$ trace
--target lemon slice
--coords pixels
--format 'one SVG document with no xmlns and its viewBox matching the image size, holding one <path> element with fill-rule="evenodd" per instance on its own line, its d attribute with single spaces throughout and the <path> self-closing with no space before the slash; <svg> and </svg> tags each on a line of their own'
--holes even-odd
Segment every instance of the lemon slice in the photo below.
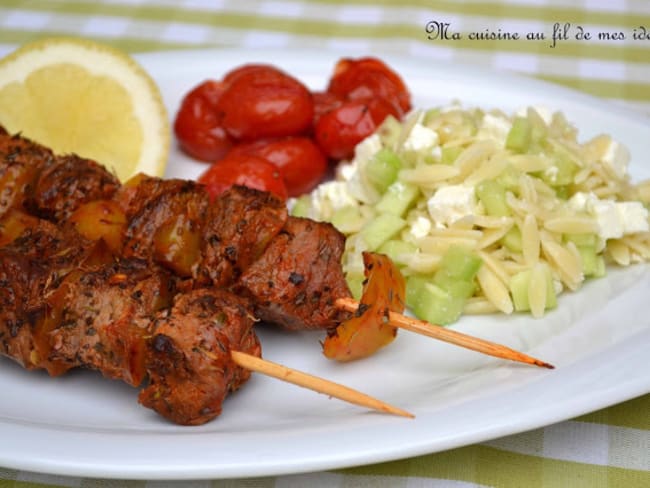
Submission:
<svg viewBox="0 0 650 488">
<path fill-rule="evenodd" d="M 138 171 L 161 177 L 164 172 L 169 152 L 170 132 L 168 117 L 158 87 L 142 67 L 126 53 L 93 41 L 70 38 L 55 38 L 26 44 L 0 61 L 0 123 L 11 133 L 21 132 L 24 136 L 51 148 L 57 154 L 74 153 L 101 163 L 114 172 L 123 182 Z"/>
</svg>

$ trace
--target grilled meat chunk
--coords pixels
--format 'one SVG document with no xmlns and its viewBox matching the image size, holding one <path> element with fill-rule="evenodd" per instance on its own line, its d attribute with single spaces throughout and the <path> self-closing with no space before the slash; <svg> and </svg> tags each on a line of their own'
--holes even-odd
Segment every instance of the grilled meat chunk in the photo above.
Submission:
<svg viewBox="0 0 650 488">
<path fill-rule="evenodd" d="M 293 330 L 302 329 L 328 329 L 336 327 L 343 314 L 333 305 L 337 298 L 351 296 L 340 263 L 344 247 L 344 236 L 331 225 L 301 218 L 289 217 L 282 231 L 271 241 L 263 255 L 244 272 L 236 285 L 236 289 L 247 295 L 253 300 L 257 316 L 261 319 Z"/>
<path fill-rule="evenodd" d="M 155 320 L 153 337 L 148 342 L 149 353 L 147 363 L 150 383 L 140 394 L 139 399 L 142 404 L 174 422 L 184 425 L 196 425 L 204 423 L 219 415 L 222 403 L 228 393 L 235 390 L 249 378 L 250 372 L 236 365 L 231 359 L 230 350 L 237 350 L 260 357 L 261 351 L 259 341 L 253 330 L 254 321 L 249 311 L 249 302 L 227 291 L 211 288 L 195 290 L 178 296 L 171 310 L 161 312 Z"/>
<path fill-rule="evenodd" d="M 260 257 L 268 245 L 283 227 L 287 218 L 287 208 L 283 201 L 271 194 L 241 186 L 234 186 L 214 199 L 208 211 L 203 240 L 202 258 L 197 277 L 200 282 L 216 286 L 229 286 L 234 283 L 241 273 Z"/>
<path fill-rule="evenodd" d="M 55 157 L 50 150 L 18 135 L 12 136 L 5 132 L 0 134 L 0 217 L 10 208 L 22 208 L 27 198 L 31 195 L 38 176 L 42 170 L 54 162 Z"/>
<path fill-rule="evenodd" d="M 110 198 L 120 185 L 118 179 L 100 164 L 73 154 L 56 157 L 51 150 L 19 135 L 10 135 L 0 132 L 0 216 L 10 208 L 24 208 L 34 215 L 57 222 L 64 221 L 80 204 L 93 200 Z"/>
<path fill-rule="evenodd" d="M 182 277 L 189 277 L 194 273 L 200 259 L 201 238 L 209 203 L 208 196 L 201 185 L 190 181 L 178 180 L 165 180 L 149 177 L 140 177 L 137 186 L 126 187 L 116 196 L 125 211 L 128 223 L 125 233 L 125 240 L 122 252 L 125 257 L 135 257 L 152 260 L 170 269 Z"/>
<path fill-rule="evenodd" d="M 84 367 L 98 370 L 107 378 L 120 379 L 133 386 L 138 386 L 146 376 L 145 363 L 146 350 L 144 338 L 150 334 L 151 319 L 156 312 L 170 306 L 175 292 L 174 280 L 170 274 L 163 269 L 140 260 L 125 260 L 88 271 L 77 270 L 68 274 L 56 290 L 47 297 L 49 311 L 46 322 L 54 322 L 46 325 L 50 349 L 50 358 L 66 364 L 70 367 Z"/>
<path fill-rule="evenodd" d="M 32 359 L 31 354 L 34 349 L 32 332 L 26 310 L 32 296 L 34 283 L 31 276 L 35 273 L 28 258 L 18 253 L 11 251 L 2 251 L 0 255 L 0 353 L 13 359 L 26 369 L 32 369 L 36 367 Z"/>
<path fill-rule="evenodd" d="M 35 224 L 27 228 L 17 237 L 0 249 L 0 342 L 2 346 L 1 352 L 17 361 L 26 369 L 45 368 L 51 375 L 58 375 L 69 368 L 65 364 L 49 360 L 49 346 L 44 336 L 45 330 L 51 322 L 45 323 L 51 312 L 47 302 L 48 295 L 59 286 L 62 280 L 71 272 L 93 266 L 113 259 L 102 244 L 87 241 L 66 229 L 60 229 L 50 222 L 34 218 Z"/>
<path fill-rule="evenodd" d="M 31 197 L 26 200 L 25 205 L 32 214 L 58 222 L 63 222 L 82 204 L 92 201 L 111 198 L 119 187 L 119 180 L 103 166 L 91 160 L 82 158 L 74 154 L 57 156 L 54 162 L 46 166 L 40 173 L 35 182 Z"/>
</svg>

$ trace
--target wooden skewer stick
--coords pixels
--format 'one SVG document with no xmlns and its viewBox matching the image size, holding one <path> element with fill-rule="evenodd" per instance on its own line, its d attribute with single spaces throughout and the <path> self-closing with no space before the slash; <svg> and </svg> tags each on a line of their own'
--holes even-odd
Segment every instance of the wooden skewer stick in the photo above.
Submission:
<svg viewBox="0 0 650 488">
<path fill-rule="evenodd" d="M 410 418 L 415 418 L 411 413 L 385 403 L 377 399 L 340 384 L 336 383 L 251 355 L 237 351 L 231 351 L 232 360 L 243 368 L 269 376 L 334 397 L 338 398 L 347 402 L 383 412 Z"/>
<path fill-rule="evenodd" d="M 389 323 L 394 326 L 469 349 L 489 355 L 533 365 L 550 369 L 554 369 L 553 365 L 534 358 L 515 350 L 500 344 L 478 338 L 420 320 L 411 318 L 397 313 L 389 312 Z M 350 298 L 339 298 L 336 302 L 336 307 L 355 313 L 360 303 Z"/>
</svg>

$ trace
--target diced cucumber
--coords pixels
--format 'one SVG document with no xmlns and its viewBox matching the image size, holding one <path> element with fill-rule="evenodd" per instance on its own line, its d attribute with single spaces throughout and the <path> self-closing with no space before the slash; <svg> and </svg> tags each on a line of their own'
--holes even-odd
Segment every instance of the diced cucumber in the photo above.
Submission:
<svg viewBox="0 0 650 488">
<path fill-rule="evenodd" d="M 472 252 L 459 246 L 451 246 L 441 260 L 439 269 L 432 275 L 414 275 L 407 278 L 406 303 L 418 317 L 429 322 L 444 325 L 456 321 L 462 312 L 467 298 L 473 295 L 475 288 L 474 279 L 482 263 L 481 259 Z"/>
<path fill-rule="evenodd" d="M 441 163 L 450 165 L 454 163 L 457 158 L 463 150 L 463 148 L 459 146 L 455 146 L 451 147 L 443 147 L 441 150 Z"/>
<path fill-rule="evenodd" d="M 476 285 L 474 280 L 453 279 L 448 276 L 450 275 L 442 274 L 437 274 L 434 278 L 433 283 L 446 291 L 455 298 L 467 299 L 473 295 L 476 290 Z"/>
<path fill-rule="evenodd" d="M 575 175 L 579 168 L 578 164 L 574 160 L 575 156 L 570 153 L 566 148 L 558 144 L 546 143 L 544 149 L 553 156 L 553 166 L 537 175 L 539 177 L 551 186 L 556 187 L 566 186 L 572 183 Z"/>
<path fill-rule="evenodd" d="M 549 184 L 553 186 L 562 186 L 571 184 L 576 173 L 579 168 L 571 159 L 564 157 L 558 157 L 555 161 L 555 166 L 558 170 L 551 173 L 546 179 Z M 543 173 L 546 175 L 547 172 Z"/>
<path fill-rule="evenodd" d="M 595 244 L 591 246 L 585 245 L 580 246 L 576 246 L 579 252 L 582 262 L 583 268 L 583 272 L 586 277 L 602 277 L 605 273 L 605 265 L 604 258 L 596 252 Z"/>
<path fill-rule="evenodd" d="M 555 192 L 557 197 L 562 200 L 568 200 L 572 195 L 571 185 L 564 185 L 562 186 L 558 186 L 554 187 Z"/>
<path fill-rule="evenodd" d="M 360 207 L 350 206 L 345 206 L 333 212 L 330 222 L 342 233 L 347 234 L 360 231 L 364 224 L 365 220 L 362 215 Z"/>
<path fill-rule="evenodd" d="M 432 283 L 425 283 L 421 288 L 412 306 L 414 313 L 420 318 L 432 324 L 446 325 L 455 322 L 460 316 L 464 307 L 465 299 L 460 297 L 455 297 L 445 290 L 438 286 Z"/>
<path fill-rule="evenodd" d="M 403 216 L 406 212 L 414 203 L 420 193 L 417 186 L 397 181 L 388 187 L 380 200 L 375 207 L 378 212 L 392 214 L 398 216 Z"/>
<path fill-rule="evenodd" d="M 390 185 L 396 181 L 398 173 L 402 166 L 400 158 L 391 149 L 382 148 L 369 160 L 365 168 L 367 178 L 371 183 L 379 192 L 383 193 Z"/>
<path fill-rule="evenodd" d="M 365 279 L 365 275 L 361 275 L 348 273 L 346 276 L 346 281 L 353 297 L 356 300 L 360 300 L 363 290 L 363 283 Z"/>
<path fill-rule="evenodd" d="M 547 136 L 548 131 L 546 123 L 537 111 L 529 108 L 527 112 L 527 119 L 531 128 L 531 139 L 528 152 L 530 152 L 533 147 L 540 149 L 540 144 Z"/>
<path fill-rule="evenodd" d="M 496 179 L 497 182 L 503 186 L 506 191 L 511 191 L 515 192 L 518 191 L 519 185 L 519 180 L 521 172 L 511 164 L 508 164 L 505 168 L 499 175 Z"/>
<path fill-rule="evenodd" d="M 443 256 L 435 273 L 432 282 L 450 293 L 453 297 L 465 299 L 473 295 L 475 288 L 474 278 L 482 264 L 482 260 L 472 252 L 460 246 L 451 246 Z"/>
<path fill-rule="evenodd" d="M 495 180 L 485 180 L 476 186 L 476 194 L 480 201 L 482 202 L 487 214 L 493 216 L 508 216 L 512 214 L 506 200 L 506 188 L 499 182 Z"/>
<path fill-rule="evenodd" d="M 524 270 L 512 276 L 509 283 L 510 292 L 513 300 L 514 309 L 521 312 L 530 311 L 530 307 L 528 293 L 531 276 L 531 270 Z M 549 267 L 545 267 L 546 273 L 546 300 L 545 309 L 551 309 L 557 307 L 557 299 Z"/>
<path fill-rule="evenodd" d="M 378 214 L 378 216 L 364 225 L 360 232 L 360 236 L 365 241 L 368 251 L 375 251 L 385 242 L 393 237 L 406 226 L 406 221 L 398 216 L 388 213 Z"/>
<path fill-rule="evenodd" d="M 516 152 L 522 153 L 526 152 L 531 140 L 531 125 L 528 119 L 524 117 L 516 117 L 513 122 L 512 126 L 507 136 L 505 146 L 506 148 Z"/>
<path fill-rule="evenodd" d="M 296 199 L 291 210 L 291 215 L 297 217 L 308 217 L 311 205 L 311 197 L 308 195 L 303 195 Z"/>
<path fill-rule="evenodd" d="M 564 234 L 564 240 L 572 242 L 577 246 L 591 246 L 595 248 L 597 244 L 598 240 L 598 236 L 595 234 Z"/>
<path fill-rule="evenodd" d="M 423 125 L 428 126 L 439 114 L 440 116 L 441 110 L 438 108 L 434 108 L 426 111 L 423 117 L 423 122 L 422 120 Z"/>
<path fill-rule="evenodd" d="M 377 250 L 377 252 L 387 255 L 392 261 L 399 265 L 407 264 L 399 257 L 404 255 L 411 254 L 417 251 L 417 246 L 411 243 L 399 240 L 391 239 L 382 244 Z"/>
<path fill-rule="evenodd" d="M 406 304 L 409 308 L 413 309 L 419 299 L 419 295 L 425 284 L 432 281 L 433 277 L 430 275 L 411 275 L 406 278 L 406 296 L 405 298 Z"/>
<path fill-rule="evenodd" d="M 392 148 L 396 146 L 400 138 L 402 131 L 402 124 L 393 116 L 390 115 L 384 119 L 377 131 L 384 147 Z"/>
<path fill-rule="evenodd" d="M 510 292 L 512 297 L 514 308 L 517 311 L 526 311 L 530 310 L 528 295 L 528 289 L 530 281 L 531 271 L 529 270 L 524 270 L 512 276 L 509 283 Z"/>
<path fill-rule="evenodd" d="M 459 245 L 452 245 L 444 254 L 439 264 L 439 267 L 434 278 L 435 280 L 439 275 L 447 277 L 451 279 L 469 281 L 473 280 L 482 264 L 482 260 L 473 252 Z"/>
<path fill-rule="evenodd" d="M 521 253 L 523 249 L 522 236 L 521 232 L 519 228 L 515 226 L 510 229 L 506 233 L 501 239 L 501 243 L 513 253 Z"/>
</svg>

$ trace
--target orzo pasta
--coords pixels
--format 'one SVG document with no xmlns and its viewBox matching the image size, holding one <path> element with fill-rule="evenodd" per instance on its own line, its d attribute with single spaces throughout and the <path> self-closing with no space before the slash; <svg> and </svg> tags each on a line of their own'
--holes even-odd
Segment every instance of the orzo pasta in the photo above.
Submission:
<svg viewBox="0 0 650 488">
<path fill-rule="evenodd" d="M 566 290 L 576 291 L 586 279 L 604 276 L 607 264 L 626 265 L 650 260 L 650 237 L 647 205 L 650 201 L 650 182 L 632 183 L 626 171 L 630 156 L 627 149 L 607 135 L 599 135 L 585 142 L 578 142 L 578 132 L 559 111 L 552 114 L 532 107 L 509 116 L 499 111 L 463 108 L 455 105 L 412 114 L 403 124 L 391 119 L 358 146 L 354 160 L 339 166 L 337 178 L 294 202 L 293 213 L 332 222 L 347 236 L 344 266 L 353 293 L 359 294 L 363 277 L 362 250 L 386 253 L 399 265 L 407 280 L 407 303 L 419 318 L 443 324 L 455 321 L 461 313 L 529 312 L 537 318 L 557 304 L 556 296 Z"/>
</svg>

